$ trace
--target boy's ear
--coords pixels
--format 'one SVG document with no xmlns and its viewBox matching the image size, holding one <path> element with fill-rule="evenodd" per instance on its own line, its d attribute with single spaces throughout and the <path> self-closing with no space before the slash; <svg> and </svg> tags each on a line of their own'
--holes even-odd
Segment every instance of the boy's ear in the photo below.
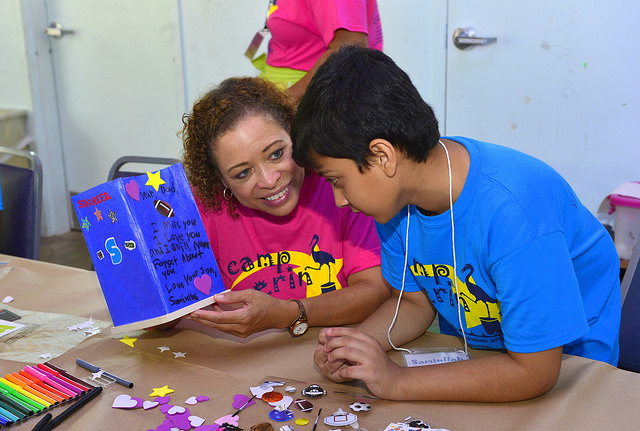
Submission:
<svg viewBox="0 0 640 431">
<path fill-rule="evenodd" d="M 370 142 L 369 147 L 372 154 L 372 165 L 377 166 L 389 177 L 391 177 L 395 175 L 397 167 L 397 163 L 396 150 L 390 142 L 384 139 L 376 138 Z"/>
</svg>

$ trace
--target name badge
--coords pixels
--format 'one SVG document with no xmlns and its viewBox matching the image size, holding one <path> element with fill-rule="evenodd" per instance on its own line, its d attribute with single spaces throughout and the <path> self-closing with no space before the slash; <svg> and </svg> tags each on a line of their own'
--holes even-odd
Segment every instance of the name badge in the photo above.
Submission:
<svg viewBox="0 0 640 431">
<path fill-rule="evenodd" d="M 430 349 L 415 349 L 408 353 L 403 354 L 405 363 L 407 367 L 416 367 L 460 361 L 470 359 L 470 355 L 461 350 L 452 348 L 434 348 Z"/>
</svg>

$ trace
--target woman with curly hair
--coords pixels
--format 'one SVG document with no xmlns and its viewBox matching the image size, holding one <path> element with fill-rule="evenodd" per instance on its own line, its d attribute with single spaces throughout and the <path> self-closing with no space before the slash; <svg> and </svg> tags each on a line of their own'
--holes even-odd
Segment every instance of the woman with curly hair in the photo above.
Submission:
<svg viewBox="0 0 640 431">
<path fill-rule="evenodd" d="M 308 326 L 326 326 L 358 323 L 376 309 L 390 294 L 380 275 L 380 247 L 372 218 L 335 206 L 331 185 L 312 171 L 307 171 L 293 161 L 289 127 L 294 114 L 294 100 L 270 83 L 259 78 L 229 78 L 195 102 L 192 112 L 183 116 L 184 167 L 195 194 L 199 209 L 228 292 L 216 295 L 213 308 L 195 311 L 187 317 L 212 328 L 242 337 L 271 328 L 287 328 L 293 336 L 302 335 Z"/>
</svg>

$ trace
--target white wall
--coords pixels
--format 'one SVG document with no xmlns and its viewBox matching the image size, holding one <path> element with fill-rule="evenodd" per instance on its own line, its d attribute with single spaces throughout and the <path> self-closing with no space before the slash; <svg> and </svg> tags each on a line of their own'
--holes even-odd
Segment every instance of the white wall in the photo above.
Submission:
<svg viewBox="0 0 640 431">
<path fill-rule="evenodd" d="M 26 51 L 20 4 L 20 0 L 1 0 L 0 5 L 0 108 L 6 108 L 32 110 L 31 97 L 29 85 L 29 75 L 26 58 Z"/>
</svg>

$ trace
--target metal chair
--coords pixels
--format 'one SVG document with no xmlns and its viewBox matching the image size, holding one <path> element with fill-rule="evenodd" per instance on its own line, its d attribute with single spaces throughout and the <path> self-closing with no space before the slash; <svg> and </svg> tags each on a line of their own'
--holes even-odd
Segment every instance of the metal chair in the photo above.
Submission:
<svg viewBox="0 0 640 431">
<path fill-rule="evenodd" d="M 2 209 L 0 232 L 0 253 L 33 259 L 39 259 L 40 251 L 41 225 L 42 191 L 42 168 L 40 160 L 35 152 L 0 146 L 0 181 L 2 196 Z M 8 164 L 8 160 L 16 163 Z"/>
<path fill-rule="evenodd" d="M 109 181 L 117 178 L 124 177 L 137 176 L 145 173 L 145 169 L 129 170 L 123 170 L 122 167 L 127 164 L 148 165 L 160 165 L 160 169 L 180 162 L 180 160 L 173 158 L 152 157 L 142 156 L 124 156 L 116 160 L 109 171 L 108 178 Z"/>
<path fill-rule="evenodd" d="M 622 309 L 620 333 L 620 354 L 618 367 L 624 369 L 631 371 L 640 372 L 640 243 L 637 243 L 634 249 L 627 268 L 621 283 L 622 305 Z"/>
</svg>

